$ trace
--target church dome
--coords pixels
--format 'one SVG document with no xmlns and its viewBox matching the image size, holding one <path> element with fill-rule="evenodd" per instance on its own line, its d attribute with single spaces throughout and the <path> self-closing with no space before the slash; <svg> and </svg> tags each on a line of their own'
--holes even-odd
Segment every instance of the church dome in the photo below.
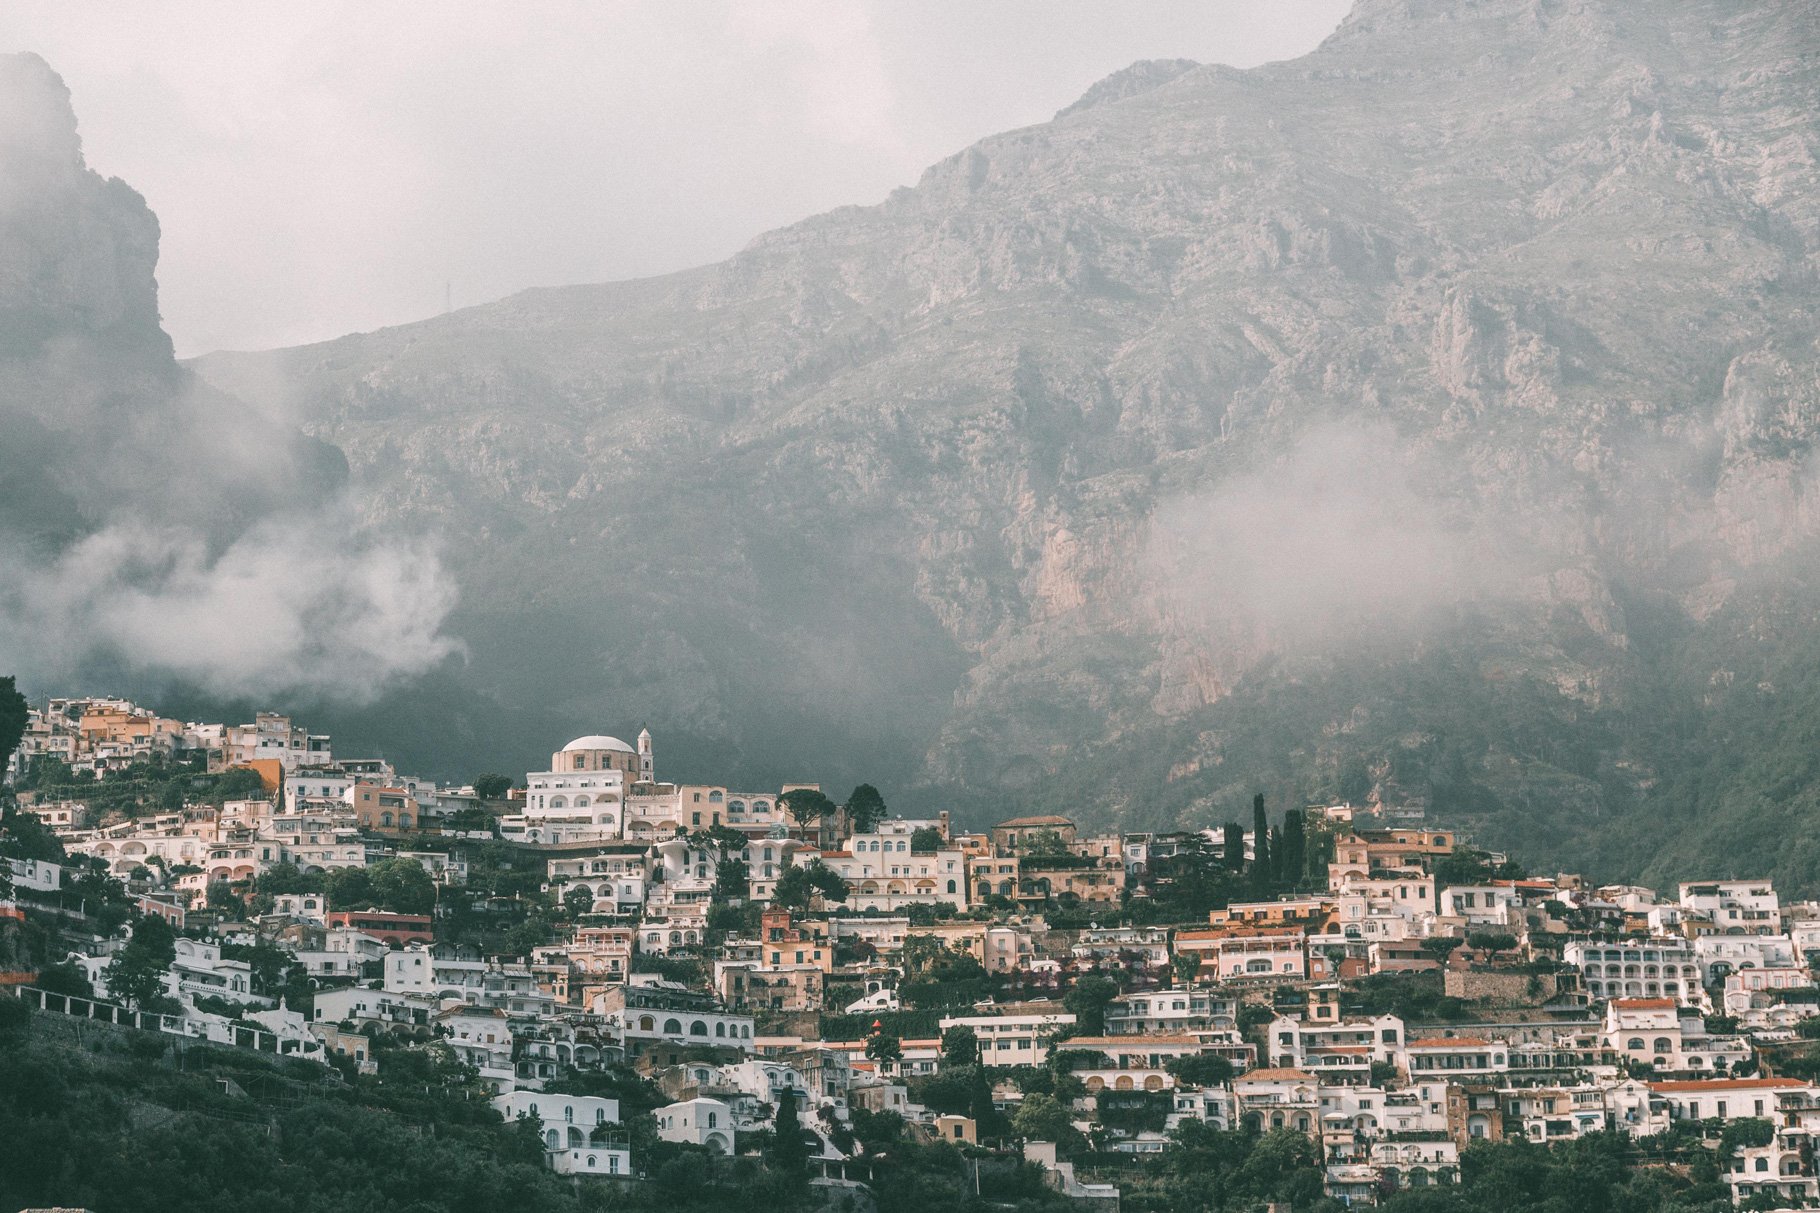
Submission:
<svg viewBox="0 0 1820 1213">
<path fill-rule="evenodd" d="M 606 735 L 589 735 L 573 740 L 564 746 L 562 752 L 566 753 L 580 751 L 596 751 L 609 750 L 627 753 L 635 753 L 634 748 L 619 738 Z"/>
</svg>

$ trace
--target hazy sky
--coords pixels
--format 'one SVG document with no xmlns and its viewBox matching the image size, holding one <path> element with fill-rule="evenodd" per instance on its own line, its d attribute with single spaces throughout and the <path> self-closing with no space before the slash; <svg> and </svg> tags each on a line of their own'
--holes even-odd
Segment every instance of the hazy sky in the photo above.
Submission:
<svg viewBox="0 0 1820 1213">
<path fill-rule="evenodd" d="M 1045 120 L 1098 79 L 1138 59 L 1182 57 L 1247 66 L 1311 50 L 1342 18 L 1349 0 L 1207 0 L 1173 3 L 977 0 L 676 2 L 344 3 L 171 3 L 10 0 L 0 12 L 0 49 L 40 52 L 71 86 L 90 164 L 139 188 L 162 220 L 161 307 L 180 354 L 299 343 L 418 318 L 442 310 L 446 282 L 458 307 L 528 287 L 655 274 L 725 257 L 760 232 L 841 204 L 875 202 L 933 162 L 992 132 Z"/>
</svg>

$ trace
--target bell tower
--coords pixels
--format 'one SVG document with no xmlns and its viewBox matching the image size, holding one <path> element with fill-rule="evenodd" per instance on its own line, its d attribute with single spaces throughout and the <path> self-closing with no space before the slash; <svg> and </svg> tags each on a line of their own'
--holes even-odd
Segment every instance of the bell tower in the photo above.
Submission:
<svg viewBox="0 0 1820 1213">
<path fill-rule="evenodd" d="M 636 740 L 639 768 L 639 782 L 655 783 L 653 740 L 648 728 L 642 728 Z"/>
</svg>

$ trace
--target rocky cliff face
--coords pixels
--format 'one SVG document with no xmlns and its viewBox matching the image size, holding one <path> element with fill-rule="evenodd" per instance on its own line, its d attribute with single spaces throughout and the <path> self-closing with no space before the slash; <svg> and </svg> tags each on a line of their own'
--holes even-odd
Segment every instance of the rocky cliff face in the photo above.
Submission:
<svg viewBox="0 0 1820 1213">
<path fill-rule="evenodd" d="M 1660 803 L 1674 747 L 1653 722 L 1670 716 L 1704 737 L 1717 664 L 1774 665 L 1810 616 L 1820 138 L 1820 20 L 1812 6 L 1711 0 L 1366 0 L 1316 53 L 1254 70 L 1148 62 L 1103 82 L 1050 123 L 982 140 L 875 207 L 843 209 L 762 237 L 727 263 L 652 281 L 532 292 L 423 323 L 285 352 L 204 358 L 199 370 L 225 389 L 284 406 L 347 453 L 366 517 L 456 535 L 469 678 L 515 712 L 501 744 L 526 760 L 590 720 L 651 724 L 691 773 L 886 781 L 987 808 L 1030 803 L 1146 825 L 1207 819 L 1250 790 L 1422 798 L 1503 840 L 1589 855 L 1572 831 L 1600 813 L 1612 838 Z M 1616 841 L 1591 860 L 1634 871 L 1642 862 Z"/>
<path fill-rule="evenodd" d="M 399 675 L 418 672 L 447 656 L 451 643 L 436 634 L 448 600 L 431 558 L 388 541 L 371 542 L 343 516 L 347 465 L 334 447 L 257 408 L 213 390 L 177 365 L 159 320 L 155 279 L 159 226 L 142 198 L 120 180 L 99 177 L 84 162 L 68 89 L 38 56 L 0 55 L 0 665 L 39 695 L 86 683 L 104 692 L 175 681 L 215 695 L 327 688 L 359 699 Z"/>
</svg>

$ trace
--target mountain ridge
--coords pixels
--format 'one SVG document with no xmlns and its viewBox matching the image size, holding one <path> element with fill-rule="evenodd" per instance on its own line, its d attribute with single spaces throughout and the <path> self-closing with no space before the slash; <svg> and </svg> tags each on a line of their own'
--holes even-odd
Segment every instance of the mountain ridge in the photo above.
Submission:
<svg viewBox="0 0 1820 1213">
<path fill-rule="evenodd" d="M 1513 843 L 1572 822 L 1650 812 L 1664 760 L 1646 717 L 1707 712 L 1678 654 L 1726 636 L 1722 663 L 1783 661 L 1756 595 L 1803 619 L 1812 522 L 1815 188 L 1815 16 L 1785 6 L 1488 0 L 1472 5 L 1364 3 L 1310 56 L 1249 70 L 1169 65 L 1103 81 L 1049 123 L 982 139 L 875 206 L 844 208 L 759 237 L 728 261 L 638 283 L 552 288 L 413 325 L 273 354 L 206 357 L 191 364 L 226 390 L 278 403 L 347 452 L 369 521 L 439 527 L 475 549 L 455 558 L 465 597 L 452 622 L 475 656 L 463 677 L 524 722 L 517 753 L 581 720 L 653 719 L 691 775 L 889 781 L 978 811 L 1063 802 L 1138 825 L 1216 819 L 1255 784 L 1282 798 L 1354 791 L 1427 802 Z M 1594 841 L 1589 853 L 1616 873 L 1640 862 Z M 1591 718 L 1600 744 L 1567 761 Z"/>
</svg>

